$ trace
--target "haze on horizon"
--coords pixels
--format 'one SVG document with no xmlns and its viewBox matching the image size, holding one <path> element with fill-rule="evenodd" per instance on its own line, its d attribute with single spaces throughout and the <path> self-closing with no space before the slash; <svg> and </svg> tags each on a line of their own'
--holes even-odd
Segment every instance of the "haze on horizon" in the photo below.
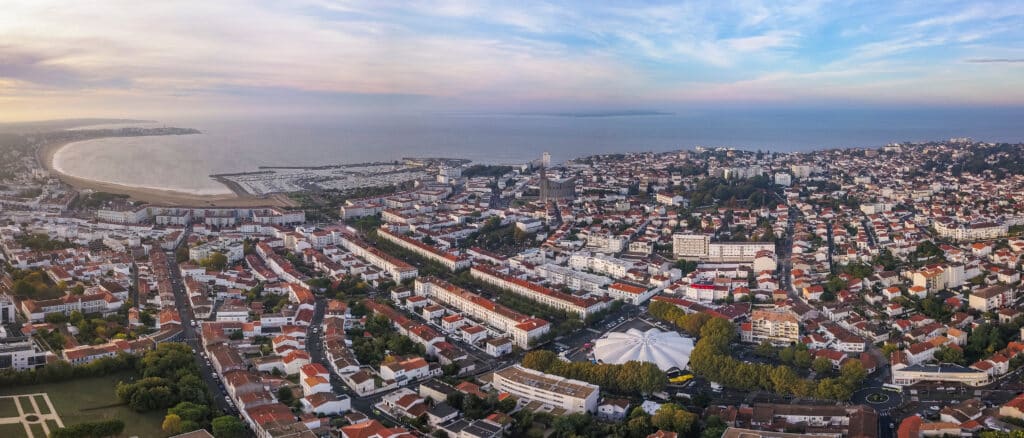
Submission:
<svg viewBox="0 0 1024 438">
<path fill-rule="evenodd" d="M 753 0 L 645 3 L 464 2 L 433 0 L 403 3 L 331 0 L 271 1 L 87 1 L 7 0 L 0 18 L 0 122 L 77 117 L 161 118 L 187 115 L 375 111 L 541 111 L 675 110 L 708 107 L 788 108 L 793 107 L 1024 107 L 1024 1 L 963 2 L 953 1 L 765 1 Z"/>
</svg>

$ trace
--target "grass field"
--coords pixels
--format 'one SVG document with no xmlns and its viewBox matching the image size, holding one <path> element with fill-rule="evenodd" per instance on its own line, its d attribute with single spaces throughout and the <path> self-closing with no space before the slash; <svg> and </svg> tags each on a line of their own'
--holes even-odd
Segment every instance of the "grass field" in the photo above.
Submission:
<svg viewBox="0 0 1024 438">
<path fill-rule="evenodd" d="M 0 398 L 0 418 L 14 417 L 19 415 L 15 402 L 13 398 Z M 0 436 L 4 436 L 1 433 Z"/>
<path fill-rule="evenodd" d="M 40 407 L 50 403 L 47 395 L 43 394 L 0 396 L 0 403 L 6 406 L 0 414 L 0 436 L 24 437 L 29 438 L 46 438 L 49 432 L 60 426 L 60 418 L 51 414 L 44 414 Z M 46 412 L 52 411 L 47 406 Z M 13 406 L 13 411 L 9 408 Z"/>
<path fill-rule="evenodd" d="M 163 437 L 167 435 L 160 429 L 164 412 L 137 413 L 126 406 L 120 405 L 115 392 L 115 386 L 119 380 L 133 380 L 136 376 L 132 371 L 109 376 L 85 379 L 80 379 L 58 383 L 0 388 L 0 396 L 47 393 L 57 413 L 65 425 L 69 425 L 102 420 L 119 419 L 125 422 L 124 436 L 155 437 Z M 24 429 L 19 424 L 17 431 L 0 424 L 0 437 L 13 438 L 25 436 Z M 0 401 L 0 419 L 8 412 L 4 402 Z M 30 403 L 30 396 L 20 397 L 23 407 Z M 41 405 L 38 410 L 43 414 L 48 413 L 48 409 Z M 39 405 L 42 396 L 36 396 L 36 401 Z M 0 398 L 0 400 L 14 400 L 11 398 Z M 11 429 L 11 434 L 4 433 Z M 9 407 L 15 409 L 13 403 Z"/>
<path fill-rule="evenodd" d="M 18 438 L 27 437 L 23 426 L 19 423 L 17 424 L 0 424 L 0 436 L 7 438 Z"/>
</svg>

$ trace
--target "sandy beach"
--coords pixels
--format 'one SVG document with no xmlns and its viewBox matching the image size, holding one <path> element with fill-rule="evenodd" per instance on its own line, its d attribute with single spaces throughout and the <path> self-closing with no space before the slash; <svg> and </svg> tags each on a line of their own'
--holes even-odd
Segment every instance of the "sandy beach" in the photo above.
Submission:
<svg viewBox="0 0 1024 438">
<path fill-rule="evenodd" d="M 258 197 L 246 194 L 202 195 L 176 191 L 137 187 L 113 183 L 90 180 L 69 175 L 56 170 L 53 164 L 56 153 L 62 148 L 72 142 L 58 142 L 42 146 L 37 149 L 37 160 L 48 171 L 56 175 L 65 183 L 79 190 L 89 189 L 111 193 L 128 195 L 131 199 L 158 205 L 189 206 L 249 207 L 256 206 L 266 206 L 295 207 L 296 203 L 283 194 L 276 194 L 264 197 Z"/>
</svg>

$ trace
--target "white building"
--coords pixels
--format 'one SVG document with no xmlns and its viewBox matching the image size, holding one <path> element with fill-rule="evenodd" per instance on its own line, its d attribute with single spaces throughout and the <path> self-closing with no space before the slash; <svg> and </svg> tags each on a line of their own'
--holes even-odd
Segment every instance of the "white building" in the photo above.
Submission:
<svg viewBox="0 0 1024 438">
<path fill-rule="evenodd" d="M 545 320 L 521 314 L 466 290 L 436 278 L 416 279 L 415 288 L 417 294 L 427 296 L 436 301 L 454 307 L 463 312 L 467 316 L 475 319 L 497 331 L 509 335 L 516 346 L 526 349 L 532 346 L 533 341 L 546 334 L 550 331 L 551 325 Z"/>
<path fill-rule="evenodd" d="M 473 277 L 484 282 L 523 296 L 532 300 L 561 310 L 578 314 L 581 319 L 607 308 L 610 300 L 590 297 L 584 298 L 556 291 L 497 271 L 488 267 L 480 266 L 474 266 L 470 272 Z"/>
<path fill-rule="evenodd" d="M 506 392 L 520 399 L 528 401 L 536 401 L 557 408 L 563 409 L 570 413 L 596 412 L 599 395 L 599 387 L 588 383 L 543 373 L 516 365 L 494 372 L 492 385 L 498 392 Z"/>
</svg>

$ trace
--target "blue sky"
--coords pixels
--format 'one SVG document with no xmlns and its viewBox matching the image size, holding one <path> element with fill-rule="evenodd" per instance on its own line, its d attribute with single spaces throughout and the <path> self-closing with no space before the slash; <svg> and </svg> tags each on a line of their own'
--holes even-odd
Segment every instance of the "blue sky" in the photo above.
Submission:
<svg viewBox="0 0 1024 438">
<path fill-rule="evenodd" d="M 895 107 L 1024 106 L 1024 2 L 864 1 L 552 2 L 458 2 L 454 1 L 380 2 L 329 0 L 289 1 L 118 1 L 84 2 L 6 1 L 0 20 L 0 120 L 87 116 L 160 117 L 177 114 L 319 111 L 528 111 L 618 109 L 676 110 L 709 107 Z"/>
</svg>

